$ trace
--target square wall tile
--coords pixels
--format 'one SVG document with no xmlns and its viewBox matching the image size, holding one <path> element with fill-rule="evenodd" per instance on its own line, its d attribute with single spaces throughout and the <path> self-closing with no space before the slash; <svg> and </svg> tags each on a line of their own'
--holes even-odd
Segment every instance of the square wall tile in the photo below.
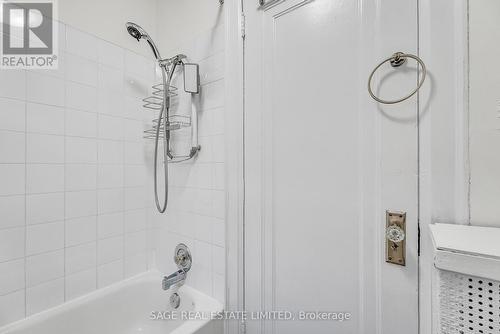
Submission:
<svg viewBox="0 0 500 334">
<path fill-rule="evenodd" d="M 117 189 L 102 189 L 98 190 L 98 212 L 100 215 L 103 214 L 113 213 L 123 211 L 123 191 L 122 187 Z"/>
<path fill-rule="evenodd" d="M 98 189 L 114 188 L 118 188 L 123 187 L 124 183 L 124 169 L 123 165 L 112 164 L 108 165 L 99 165 L 98 170 Z"/>
<path fill-rule="evenodd" d="M 64 135 L 65 116 L 64 112 L 64 108 L 60 107 L 34 103 L 27 103 L 27 132 L 58 135 Z"/>
<path fill-rule="evenodd" d="M 26 312 L 28 316 L 56 306 L 64 302 L 64 278 L 60 278 L 62 279 L 53 280 L 31 288 L 26 289 Z"/>
<path fill-rule="evenodd" d="M 125 204 L 125 210 L 131 210 L 145 208 L 146 206 L 146 199 L 150 198 L 146 195 L 146 191 L 144 187 L 132 187 L 130 188 L 125 188 L 124 198 Z"/>
<path fill-rule="evenodd" d="M 26 187 L 27 193 L 42 193 L 59 192 L 64 191 L 64 185 L 65 169 L 63 164 L 30 164 L 26 166 L 26 178 L 27 176 Z"/>
<path fill-rule="evenodd" d="M 128 119 L 124 119 L 123 124 L 123 136 L 124 140 L 130 141 L 139 142 L 143 143 L 143 130 L 144 132 L 143 126 L 143 122 L 138 120 Z"/>
<path fill-rule="evenodd" d="M 95 139 L 75 137 L 66 137 L 65 142 L 65 151 L 66 163 L 77 164 L 93 164 L 97 163 L 97 142 Z"/>
<path fill-rule="evenodd" d="M 27 255 L 32 255 L 54 250 L 56 250 L 64 248 L 64 222 L 56 222 L 52 223 L 47 223 L 27 226 L 26 243 L 26 251 Z"/>
<path fill-rule="evenodd" d="M 83 271 L 67 276 L 65 281 L 66 285 L 66 300 L 70 300 L 89 293 L 96 289 L 96 276 L 97 278 L 96 267 L 88 270 Z"/>
<path fill-rule="evenodd" d="M 48 194 L 42 194 L 28 195 L 26 198 L 26 223 L 29 225 L 56 221 L 60 221 L 64 219 L 64 193 L 52 193 Z"/>
<path fill-rule="evenodd" d="M 66 247 L 75 246 L 81 244 L 88 243 L 96 240 L 97 226 L 97 216 L 90 216 L 79 218 L 66 220 L 65 235 L 65 243 Z"/>
<path fill-rule="evenodd" d="M 123 279 L 123 260 L 120 260 L 112 262 L 99 266 L 97 269 L 97 282 L 98 288 L 101 288 L 110 285 L 119 281 Z"/>
<path fill-rule="evenodd" d="M 221 163 L 225 162 L 225 142 L 224 135 L 217 135 L 213 137 L 213 147 L 212 151 L 213 157 L 213 161 L 217 163 Z"/>
<path fill-rule="evenodd" d="M 27 287 L 32 287 L 64 276 L 64 250 L 62 250 L 31 256 L 26 258 L 26 281 Z"/>
<path fill-rule="evenodd" d="M 125 51 L 125 69 L 127 73 L 138 75 L 148 80 L 153 80 L 154 74 L 154 63 L 151 59 L 130 51 Z"/>
<path fill-rule="evenodd" d="M 0 326 L 6 325 L 10 323 L 21 319 L 25 317 L 25 290 L 20 290 L 13 293 L 5 295 L 0 296 Z"/>
<path fill-rule="evenodd" d="M 96 113 L 67 109 L 66 112 L 65 123 L 65 127 L 66 135 L 69 136 L 88 137 L 93 138 L 97 137 L 97 115 Z"/>
<path fill-rule="evenodd" d="M 213 227 L 212 240 L 213 244 L 217 246 L 224 247 L 225 245 L 225 224 L 223 219 L 214 219 Z"/>
<path fill-rule="evenodd" d="M 212 245 L 213 249 L 212 253 L 213 255 L 213 261 L 212 259 L 213 266 L 213 270 L 216 274 L 221 275 L 225 275 L 225 250 L 223 247 L 213 246 Z"/>
<path fill-rule="evenodd" d="M 64 137 L 62 136 L 40 134 L 36 134 L 29 133 L 27 136 L 27 163 L 64 163 Z"/>
<path fill-rule="evenodd" d="M 224 134 L 225 132 L 225 112 L 224 108 L 218 108 L 208 111 L 206 111 L 212 113 L 212 133 L 213 135 L 217 135 Z"/>
<path fill-rule="evenodd" d="M 225 188 L 225 167 L 224 163 L 216 163 L 215 162 L 213 172 L 214 170 L 214 182 L 213 186 L 215 190 L 224 190 Z"/>
<path fill-rule="evenodd" d="M 67 164 L 65 170 L 65 185 L 66 191 L 94 190 L 97 188 L 97 165 L 91 164 Z"/>
<path fill-rule="evenodd" d="M 25 134 L 20 132 L 4 131 L 0 129 L 0 163 L 25 163 Z"/>
<path fill-rule="evenodd" d="M 219 80 L 202 86 L 201 90 L 200 101 L 200 110 L 206 111 L 207 110 L 222 107 L 224 106 L 225 94 L 225 85 L 224 80 Z"/>
<path fill-rule="evenodd" d="M 141 142 L 136 143 L 134 142 L 126 142 L 124 145 L 124 162 L 127 164 L 143 164 L 147 163 L 146 157 L 145 154 L 145 146 L 144 148 L 145 143 Z"/>
<path fill-rule="evenodd" d="M 199 62 L 200 79 L 200 83 L 202 85 L 222 79 L 224 76 L 225 65 L 224 58 L 224 53 L 218 53 L 218 54 L 207 58 Z"/>
<path fill-rule="evenodd" d="M 211 271 L 205 268 L 197 268 L 192 270 L 193 272 L 190 271 L 191 277 L 187 280 L 191 279 L 190 283 L 188 283 L 196 289 L 208 295 L 213 295 L 213 281 L 212 283 L 213 276 Z"/>
<path fill-rule="evenodd" d="M 66 255 L 65 259 L 66 267 L 66 274 L 74 273 L 85 270 L 90 269 L 96 266 L 96 242 L 92 242 L 85 244 L 66 248 Z"/>
<path fill-rule="evenodd" d="M 24 266 L 24 259 L 23 259 L 13 261 L 0 263 L 0 271 L 3 275 L 0 275 L 0 296 L 5 295 L 24 288 L 25 269 Z"/>
<path fill-rule="evenodd" d="M 19 228 L 12 228 L 8 229 L 0 230 L 0 262 L 2 262 L 17 259 L 24 257 L 25 253 L 25 249 L 24 245 L 25 241 L 25 227 Z"/>
<path fill-rule="evenodd" d="M 195 225 L 195 234 L 194 236 L 197 240 L 202 241 L 209 243 L 213 242 L 212 241 L 213 223 L 214 218 L 206 216 L 194 215 Z"/>
<path fill-rule="evenodd" d="M 226 192 L 224 191 L 213 191 L 212 196 L 213 194 L 213 203 L 214 215 L 216 218 L 223 219 L 225 218 L 225 200 Z"/>
<path fill-rule="evenodd" d="M 25 164 L 0 164 L 0 184 L 2 185 L 0 188 L 0 196 L 5 195 L 14 195 L 23 194 L 25 190 Z"/>
<path fill-rule="evenodd" d="M 146 241 L 146 231 L 139 231 L 137 232 L 129 233 L 125 235 L 124 244 L 125 254 L 126 258 L 139 253 L 145 252 L 147 248 Z"/>
<path fill-rule="evenodd" d="M 123 117 L 125 117 L 131 119 L 142 120 L 144 115 L 144 109 L 143 104 L 144 104 L 141 97 L 127 96 L 125 96 L 123 100 L 124 100 L 124 104 L 122 112 L 123 112 Z"/>
<path fill-rule="evenodd" d="M 97 88 L 78 83 L 72 82 L 66 82 L 65 88 L 66 100 L 66 107 L 74 109 L 92 112 L 97 112 Z"/>
<path fill-rule="evenodd" d="M 122 235 L 124 230 L 123 225 L 123 215 L 122 211 L 117 213 L 98 215 L 98 238 L 101 239 Z"/>
<path fill-rule="evenodd" d="M 63 107 L 65 102 L 65 95 L 64 90 L 65 84 L 64 80 L 50 75 L 40 74 L 36 72 L 28 71 L 27 74 L 27 95 L 26 97 L 28 101 L 32 102 L 45 104 L 55 106 L 59 106 Z"/>
<path fill-rule="evenodd" d="M 91 86 L 96 87 L 98 80 L 98 66 L 96 62 L 82 57 L 68 53 L 65 55 L 66 79 L 72 81 Z"/>
<path fill-rule="evenodd" d="M 143 252 L 126 257 L 124 261 L 124 276 L 127 277 L 131 277 L 139 274 L 143 272 L 147 271 L 147 261 L 148 261 L 146 252 Z"/>
<path fill-rule="evenodd" d="M 125 172 L 124 177 L 125 186 L 128 187 L 141 187 L 146 185 L 146 167 L 143 165 L 126 165 L 124 171 Z"/>
<path fill-rule="evenodd" d="M 213 279 L 213 297 L 223 304 L 225 303 L 225 275 L 222 275 L 214 274 Z"/>
<path fill-rule="evenodd" d="M 2 97 L 20 99 L 25 99 L 26 95 L 26 71 L 22 70 L 3 70 L 0 79 L 0 96 Z"/>
<path fill-rule="evenodd" d="M 144 79 L 144 78 L 135 74 L 131 74 L 127 72 L 124 77 L 124 91 L 126 96 L 138 98 L 142 99 L 143 98 L 151 95 L 152 85 L 152 80 L 148 79 Z"/>
<path fill-rule="evenodd" d="M 94 36 L 72 27 L 66 26 L 66 51 L 75 55 L 78 55 L 94 61 L 98 60 L 98 45 L 99 39 Z"/>
<path fill-rule="evenodd" d="M 124 74 L 122 70 L 112 67 L 104 65 L 99 65 L 99 72 L 98 77 L 99 79 L 98 84 L 99 90 L 108 93 L 112 91 L 121 93 L 123 90 L 123 80 Z"/>
<path fill-rule="evenodd" d="M 104 140 L 98 140 L 98 162 L 102 164 L 122 164 L 124 157 L 124 150 L 122 141 Z"/>
<path fill-rule="evenodd" d="M 19 195 L 17 196 L 4 196 L 0 197 L 0 229 L 12 227 L 20 227 L 24 226 L 25 222 L 25 195 Z"/>
<path fill-rule="evenodd" d="M 19 131 L 25 131 L 25 107 L 26 103 L 23 101 L 16 100 L 4 98 L 0 98 L 0 129 L 6 130 Z"/>
<path fill-rule="evenodd" d="M 98 135 L 100 139 L 123 140 L 123 119 L 121 118 L 110 116 L 100 114 L 98 121 Z"/>
<path fill-rule="evenodd" d="M 199 264 L 200 268 L 203 268 L 211 272 L 213 267 L 212 264 L 213 250 L 213 246 L 210 244 L 205 242 L 199 241 L 195 241 L 194 245 L 193 254 L 193 258 L 195 255 L 198 260 L 197 263 Z"/>
<path fill-rule="evenodd" d="M 124 66 L 124 49 L 116 45 L 109 42 L 103 40 L 99 40 L 98 45 L 98 59 L 99 63 L 114 67 L 123 70 Z"/>
<path fill-rule="evenodd" d="M 97 214 L 97 195 L 96 191 L 76 191 L 74 192 L 67 192 L 65 197 L 66 215 L 66 219 L 82 217 L 88 216 L 92 216 Z"/>
<path fill-rule="evenodd" d="M 121 92 L 107 90 L 101 89 L 98 93 L 98 113 L 118 117 L 125 117 L 126 115 L 124 110 L 125 108 L 124 94 Z"/>
<path fill-rule="evenodd" d="M 137 210 L 126 211 L 124 214 L 124 227 L 126 233 L 130 233 L 145 230 L 147 226 L 146 209 L 139 209 Z"/>
<path fill-rule="evenodd" d="M 118 236 L 120 237 L 115 237 L 99 240 L 97 245 L 98 249 L 97 252 L 98 260 L 98 264 L 103 264 L 119 260 L 123 258 L 123 236 Z"/>
</svg>

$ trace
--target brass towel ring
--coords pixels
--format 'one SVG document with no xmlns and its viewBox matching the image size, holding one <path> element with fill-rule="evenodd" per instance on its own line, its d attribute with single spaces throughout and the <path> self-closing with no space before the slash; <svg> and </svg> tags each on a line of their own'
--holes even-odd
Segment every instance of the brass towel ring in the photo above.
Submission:
<svg viewBox="0 0 500 334">
<path fill-rule="evenodd" d="M 406 100 L 413 96 L 420 89 L 424 82 L 426 77 L 426 72 L 427 72 L 425 64 L 419 57 L 411 54 L 406 54 L 401 52 L 397 52 L 377 65 L 371 73 L 368 80 L 368 91 L 371 97 L 378 102 L 384 104 L 395 104 Z M 422 68 L 422 75 L 420 80 L 417 86 L 411 93 L 406 96 L 399 99 L 393 100 L 384 100 L 378 97 L 374 94 L 372 90 L 371 83 L 373 77 L 375 73 L 381 66 L 387 62 L 390 62 L 391 66 L 395 68 L 399 67 L 407 61 L 407 57 L 413 59 L 419 63 Z"/>
</svg>

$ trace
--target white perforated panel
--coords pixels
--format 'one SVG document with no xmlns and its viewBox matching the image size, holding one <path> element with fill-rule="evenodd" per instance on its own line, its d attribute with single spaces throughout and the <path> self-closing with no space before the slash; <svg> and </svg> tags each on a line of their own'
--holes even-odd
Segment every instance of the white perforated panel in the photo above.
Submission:
<svg viewBox="0 0 500 334">
<path fill-rule="evenodd" d="M 439 296 L 440 320 L 441 334 L 500 334 L 500 282 L 451 272 L 440 271 L 440 289 Z"/>
</svg>

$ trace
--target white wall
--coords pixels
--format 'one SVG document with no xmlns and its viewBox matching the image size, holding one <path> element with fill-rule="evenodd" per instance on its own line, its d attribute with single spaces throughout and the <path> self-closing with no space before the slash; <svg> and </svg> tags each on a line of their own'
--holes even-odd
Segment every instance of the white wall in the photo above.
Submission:
<svg viewBox="0 0 500 334">
<path fill-rule="evenodd" d="M 470 161 L 471 175 L 471 191 L 470 195 L 471 207 L 471 224 L 483 226 L 487 225 L 500 227 L 500 208 L 499 204 L 500 194 L 500 109 L 500 63 L 487 61 L 490 59 L 499 59 L 500 53 L 500 2 L 492 0 L 486 1 L 470 1 L 469 9 L 470 73 Z"/>
<path fill-rule="evenodd" d="M 219 6 L 219 0 L 157 0 L 157 26 L 156 30 L 158 43 L 160 47 L 160 51 L 167 56 L 179 53 L 179 47 L 185 43 L 191 41 L 193 37 L 210 29 L 223 22 L 223 6 Z"/>
<path fill-rule="evenodd" d="M 60 68 L 56 71 L 2 70 L 0 76 L 0 326 L 52 307 L 86 293 L 146 270 L 148 266 L 147 226 L 146 175 L 142 134 L 143 128 L 141 100 L 154 78 L 154 68 L 151 60 L 81 31 L 60 25 Z"/>
<path fill-rule="evenodd" d="M 188 275 L 186 283 L 224 303 L 225 275 L 225 205 L 226 201 L 225 182 L 225 136 L 224 121 L 225 117 L 224 44 L 224 24 L 186 39 L 184 48 L 189 60 L 200 64 L 201 93 L 196 98 L 196 104 L 199 111 L 199 142 L 201 150 L 196 158 L 179 164 L 170 164 L 170 172 L 169 203 L 166 214 L 158 214 L 155 209 L 150 211 L 153 227 L 155 256 L 158 269 L 165 274 L 170 274 L 177 270 L 172 258 L 175 246 L 182 241 L 191 249 L 193 257 L 193 266 Z M 181 103 L 172 102 L 171 114 L 191 114 L 190 98 L 182 89 L 183 80 L 180 76 L 173 83 L 179 90 Z M 188 149 L 190 136 L 184 137 L 177 132 L 172 133 L 173 146 Z M 152 197 L 153 192 L 152 185 L 149 191 Z M 152 173 L 148 178 L 152 180 Z M 149 165 L 153 165 L 150 159 Z"/>
<path fill-rule="evenodd" d="M 58 0 L 59 16 L 59 20 L 101 38 L 112 42 L 128 49 L 134 50 L 147 56 L 151 56 L 150 50 L 143 46 L 138 46 L 136 41 L 127 34 L 125 27 L 126 21 L 133 21 L 140 25 L 154 37 L 156 36 L 156 26 L 157 20 L 156 9 L 158 0 L 87 0 L 83 1 L 79 0 Z"/>
</svg>

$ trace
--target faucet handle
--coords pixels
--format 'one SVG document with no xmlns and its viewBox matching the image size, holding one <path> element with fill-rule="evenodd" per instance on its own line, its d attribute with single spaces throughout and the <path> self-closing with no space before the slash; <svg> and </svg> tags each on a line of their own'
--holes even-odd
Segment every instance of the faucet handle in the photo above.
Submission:
<svg viewBox="0 0 500 334">
<path fill-rule="evenodd" d="M 180 269 L 184 271 L 184 272 L 188 272 L 190 270 L 192 263 L 192 259 L 191 254 L 188 247 L 184 244 L 180 243 L 182 244 L 178 244 L 175 250 L 174 255 L 174 261 L 178 267 Z"/>
</svg>

